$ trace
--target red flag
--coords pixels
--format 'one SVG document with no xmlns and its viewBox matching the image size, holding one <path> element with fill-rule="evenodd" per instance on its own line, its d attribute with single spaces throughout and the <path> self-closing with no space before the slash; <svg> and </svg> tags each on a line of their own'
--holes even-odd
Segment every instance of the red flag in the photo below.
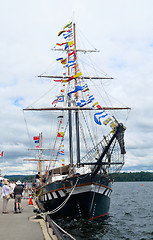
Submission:
<svg viewBox="0 0 153 240">
<path fill-rule="evenodd" d="M 57 137 L 64 137 L 64 132 L 59 132 L 57 135 Z"/>
<path fill-rule="evenodd" d="M 53 80 L 53 81 L 58 82 L 62 82 L 63 80 L 62 79 L 58 80 L 59 79 L 55 80 L 57 79 Z"/>
<path fill-rule="evenodd" d="M 99 109 L 100 108 L 102 107 L 98 104 L 98 105 L 95 107 Z"/>
<path fill-rule="evenodd" d="M 72 80 L 73 79 L 75 78 L 72 76 L 71 77 L 67 79 L 62 81 L 63 82 L 68 82 Z"/>
<path fill-rule="evenodd" d="M 56 43 L 56 45 L 61 46 L 67 43 L 67 42 L 63 43 L 60 43 L 62 44 Z"/>
<path fill-rule="evenodd" d="M 3 157 L 3 152 L 4 154 L 3 150 L 0 154 L 0 157 Z"/>
<path fill-rule="evenodd" d="M 40 138 L 40 136 L 37 136 L 33 137 L 34 142 L 35 140 L 39 140 Z"/>
<path fill-rule="evenodd" d="M 73 51 L 69 53 L 68 52 L 68 56 L 75 55 L 75 51 Z"/>
</svg>

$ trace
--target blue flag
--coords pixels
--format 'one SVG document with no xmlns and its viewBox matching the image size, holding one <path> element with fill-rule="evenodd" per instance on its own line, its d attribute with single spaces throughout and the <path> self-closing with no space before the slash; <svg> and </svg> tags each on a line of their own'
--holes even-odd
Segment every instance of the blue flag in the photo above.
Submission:
<svg viewBox="0 0 153 240">
<path fill-rule="evenodd" d="M 57 99 L 58 102 L 64 102 L 64 96 L 58 96 Z"/>
<path fill-rule="evenodd" d="M 75 65 L 76 63 L 76 61 L 69 61 L 66 65 L 66 67 L 70 67 Z"/>
<path fill-rule="evenodd" d="M 86 84 L 82 86 L 77 86 L 74 90 L 66 94 L 68 95 L 68 96 L 73 93 L 76 93 L 78 91 L 83 91 L 83 90 L 88 88 L 88 85 Z"/>
<path fill-rule="evenodd" d="M 108 114 L 103 110 L 102 112 L 95 113 L 94 116 L 94 120 L 98 125 L 102 125 L 101 119 L 102 120 L 101 118 L 105 118 Z"/>
<path fill-rule="evenodd" d="M 63 34 L 63 36 L 66 40 L 66 38 L 71 36 L 72 35 L 72 31 L 70 31 L 70 32 L 65 34 L 64 32 Z"/>
<path fill-rule="evenodd" d="M 88 100 L 81 100 L 78 102 L 77 103 L 78 106 L 82 107 L 92 102 L 94 99 L 93 95 L 92 95 L 90 96 L 89 96 Z"/>
</svg>

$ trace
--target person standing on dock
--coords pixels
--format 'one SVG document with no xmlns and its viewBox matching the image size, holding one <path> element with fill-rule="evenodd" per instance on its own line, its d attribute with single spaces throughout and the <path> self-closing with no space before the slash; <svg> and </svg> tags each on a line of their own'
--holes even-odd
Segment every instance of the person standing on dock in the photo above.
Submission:
<svg viewBox="0 0 153 240">
<path fill-rule="evenodd" d="M 6 180 L 4 180 L 4 184 L 2 188 L 2 192 L 3 202 L 3 214 L 9 213 L 7 211 L 7 205 L 10 198 L 11 190 L 10 185 L 9 187 L 9 182 Z"/>
<path fill-rule="evenodd" d="M 10 186 L 12 190 L 13 193 L 14 191 L 14 189 L 16 185 L 14 181 L 11 181 Z"/>
<path fill-rule="evenodd" d="M 40 173 L 39 171 L 37 175 L 36 173 L 35 182 L 37 188 L 40 184 Z"/>
<path fill-rule="evenodd" d="M 14 193 L 15 203 L 16 206 L 15 213 L 18 213 L 18 209 L 20 214 L 21 212 L 21 200 L 23 191 L 23 187 L 21 182 L 18 180 L 16 183 L 16 185 L 14 189 Z"/>
</svg>

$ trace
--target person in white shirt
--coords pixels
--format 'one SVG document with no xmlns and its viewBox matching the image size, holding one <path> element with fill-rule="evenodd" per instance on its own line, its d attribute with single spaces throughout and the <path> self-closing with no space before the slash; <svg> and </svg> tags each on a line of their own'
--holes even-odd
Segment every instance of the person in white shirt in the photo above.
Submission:
<svg viewBox="0 0 153 240">
<path fill-rule="evenodd" d="M 6 180 L 4 180 L 4 184 L 2 188 L 2 192 L 3 202 L 3 212 L 4 214 L 8 213 L 7 210 L 7 205 L 10 197 L 11 191 L 11 187 L 10 189 L 9 182 Z"/>
<path fill-rule="evenodd" d="M 14 189 L 16 185 L 14 181 L 11 181 L 10 186 L 12 188 L 12 192 L 14 192 Z"/>
</svg>

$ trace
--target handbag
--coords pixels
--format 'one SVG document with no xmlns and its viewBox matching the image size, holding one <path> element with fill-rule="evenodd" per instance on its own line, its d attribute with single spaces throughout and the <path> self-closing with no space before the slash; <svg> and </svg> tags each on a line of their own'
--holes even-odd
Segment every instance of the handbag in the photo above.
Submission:
<svg viewBox="0 0 153 240">
<path fill-rule="evenodd" d="M 6 200 L 7 199 L 10 199 L 10 195 L 5 195 Z"/>
<path fill-rule="evenodd" d="M 10 194 L 6 195 L 6 191 L 4 189 L 4 194 L 5 194 L 4 198 L 6 199 L 10 199 Z"/>
</svg>

